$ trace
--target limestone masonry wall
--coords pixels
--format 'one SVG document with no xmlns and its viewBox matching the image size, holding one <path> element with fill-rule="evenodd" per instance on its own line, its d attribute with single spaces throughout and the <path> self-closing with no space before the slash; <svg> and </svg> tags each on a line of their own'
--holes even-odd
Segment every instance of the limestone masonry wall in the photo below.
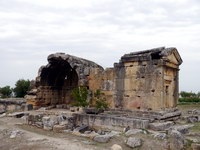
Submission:
<svg viewBox="0 0 200 150">
<path fill-rule="evenodd" d="M 104 70 L 101 66 L 91 61 L 80 58 L 62 53 L 51 54 L 48 58 L 48 63 L 46 66 L 42 66 L 39 70 L 38 76 L 36 77 L 35 92 L 33 92 L 27 96 L 28 102 L 36 106 L 60 104 L 70 104 L 73 100 L 71 96 L 71 92 L 75 87 L 82 86 L 87 87 L 89 91 L 93 92 L 99 89 L 103 92 L 105 96 L 110 108 L 125 109 L 132 110 L 136 109 L 151 110 L 158 110 L 158 109 L 175 107 L 178 99 L 178 79 L 179 65 L 183 62 L 176 48 L 169 48 L 161 47 L 153 49 L 126 54 L 122 56 L 119 62 L 114 64 L 114 68 L 108 68 Z"/>
</svg>

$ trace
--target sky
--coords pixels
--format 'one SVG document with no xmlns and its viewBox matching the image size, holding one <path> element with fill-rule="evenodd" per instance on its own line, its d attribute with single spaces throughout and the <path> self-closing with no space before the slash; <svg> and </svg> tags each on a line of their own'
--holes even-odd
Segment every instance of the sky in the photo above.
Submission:
<svg viewBox="0 0 200 150">
<path fill-rule="evenodd" d="M 200 0 L 0 0 L 0 87 L 8 85 L 13 87 L 18 79 L 27 79 L 31 80 L 36 78 L 40 66 L 47 64 L 47 56 L 52 53 L 62 52 L 91 60 L 104 67 L 113 67 L 113 62 L 118 62 L 121 56 L 127 53 L 164 46 L 177 48 L 183 60 L 183 64 L 180 67 L 180 91 L 191 91 L 196 92 L 200 91 L 200 67 L 197 66 L 200 65 Z"/>
</svg>

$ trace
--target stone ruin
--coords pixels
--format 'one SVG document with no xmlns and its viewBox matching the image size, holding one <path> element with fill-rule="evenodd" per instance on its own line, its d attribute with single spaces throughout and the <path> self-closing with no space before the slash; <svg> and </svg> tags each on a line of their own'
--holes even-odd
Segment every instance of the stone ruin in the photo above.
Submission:
<svg viewBox="0 0 200 150">
<path fill-rule="evenodd" d="M 33 106 L 39 110 L 19 112 L 10 115 L 19 118 L 23 117 L 27 124 L 50 131 L 66 133 L 89 138 L 96 142 L 105 143 L 116 136 L 119 142 L 119 134 L 121 139 L 126 139 L 124 143 L 119 145 L 115 144 L 110 148 L 114 150 L 113 146 L 118 147 L 118 149 L 122 149 L 120 145 L 126 144 L 128 147 L 140 149 L 145 144 L 149 146 L 149 140 L 152 141 L 150 149 L 154 149 L 155 141 L 159 143 L 157 146 L 162 149 L 181 150 L 189 147 L 195 150 L 200 148 L 200 137 L 198 133 L 193 133 L 189 131 L 194 125 L 193 123 L 200 121 L 200 111 L 196 110 L 188 111 L 187 116 L 180 117 L 181 113 L 176 107 L 178 99 L 178 87 L 179 65 L 183 62 L 176 48 L 168 48 L 163 47 L 127 54 L 121 57 L 120 61 L 114 64 L 114 67 L 105 69 L 99 65 L 91 61 L 62 53 L 51 54 L 48 58 L 48 64 L 40 68 L 33 88 L 26 97 L 27 101 L 27 110 L 29 110 L 28 106 Z M 73 89 L 82 86 L 86 87 L 91 93 L 99 89 L 103 92 L 109 105 L 109 109 L 97 114 L 89 114 L 85 111 L 78 110 L 78 108 L 68 109 L 60 109 L 64 106 L 70 106 L 73 101 L 71 94 Z M 9 109 L 11 103 L 10 100 L 5 107 Z M 55 107 L 59 109 L 50 109 Z M 183 123 L 191 123 L 183 125 Z M 6 102 L 2 101 L 3 105 Z"/>
<path fill-rule="evenodd" d="M 179 83 L 179 65 L 183 62 L 176 48 L 169 48 L 161 47 L 148 50 L 130 53 L 122 56 L 119 62 L 114 64 L 114 67 L 105 69 L 99 65 L 93 62 L 88 60 L 63 53 L 56 53 L 48 56 L 48 65 L 40 67 L 35 83 L 35 88 L 30 91 L 27 97 L 27 103 L 31 104 L 35 107 L 50 106 L 50 105 L 65 104 L 69 105 L 73 100 L 71 93 L 74 88 L 81 86 L 87 87 L 88 90 L 92 92 L 99 89 L 104 93 L 110 109 L 135 110 L 161 110 L 167 108 L 172 108 L 176 107 L 178 99 Z"/>
<path fill-rule="evenodd" d="M 26 97 L 28 105 L 33 105 L 34 108 L 44 108 L 48 109 L 55 108 L 68 108 L 61 111 L 64 115 L 71 116 L 75 121 L 75 125 L 86 125 L 95 128 L 104 128 L 108 129 L 121 130 L 125 127 L 136 128 L 149 128 L 151 123 L 158 121 L 176 120 L 181 117 L 181 112 L 176 109 L 178 99 L 179 65 L 183 62 L 176 48 L 169 48 L 161 47 L 158 48 L 126 54 L 122 56 L 119 62 L 114 64 L 114 67 L 105 69 L 99 65 L 91 61 L 81 58 L 62 53 L 56 53 L 48 56 L 48 65 L 40 67 L 35 83 L 35 88 L 32 89 Z M 93 114 L 82 111 L 77 112 L 73 107 L 73 113 L 69 108 L 74 101 L 71 93 L 73 89 L 81 86 L 87 87 L 89 93 L 93 93 L 97 90 L 101 90 L 103 93 L 107 103 L 109 104 L 109 109 L 98 114 Z M 92 98 L 90 95 L 88 99 Z"/>
</svg>

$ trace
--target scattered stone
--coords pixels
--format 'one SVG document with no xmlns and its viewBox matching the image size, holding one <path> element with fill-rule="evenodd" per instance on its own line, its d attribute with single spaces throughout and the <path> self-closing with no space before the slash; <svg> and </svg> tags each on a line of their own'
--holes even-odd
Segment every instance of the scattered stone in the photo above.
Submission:
<svg viewBox="0 0 200 150">
<path fill-rule="evenodd" d="M 193 137 L 186 137 L 186 140 L 190 141 L 194 143 L 200 143 L 200 140 L 197 139 Z"/>
<path fill-rule="evenodd" d="M 169 121 L 168 122 L 156 123 L 151 123 L 149 124 L 149 128 L 156 131 L 161 131 L 169 129 L 173 124 L 174 126 L 174 123 Z"/>
<path fill-rule="evenodd" d="M 200 150 L 200 144 L 193 143 L 192 145 L 192 149 L 195 150 Z"/>
<path fill-rule="evenodd" d="M 128 126 L 124 128 L 123 131 L 124 133 L 128 131 L 129 129 L 130 131 L 130 127 Z"/>
<path fill-rule="evenodd" d="M 93 131 L 85 131 L 84 134 L 89 134 Z"/>
<path fill-rule="evenodd" d="M 87 145 L 95 145 L 95 143 L 91 141 L 83 141 L 81 142 Z"/>
<path fill-rule="evenodd" d="M 112 131 L 106 135 L 110 136 L 110 138 L 114 137 L 115 136 L 119 136 L 120 134 L 121 133 L 116 131 Z"/>
<path fill-rule="evenodd" d="M 15 130 L 11 132 L 10 138 L 13 139 L 14 138 L 21 133 L 19 130 Z"/>
<path fill-rule="evenodd" d="M 138 138 L 133 137 L 129 137 L 125 143 L 129 146 L 129 147 L 134 148 L 138 147 L 142 145 L 142 140 Z"/>
<path fill-rule="evenodd" d="M 100 129 L 96 132 L 101 135 L 105 135 L 105 131 L 101 129 Z"/>
<path fill-rule="evenodd" d="M 14 113 L 7 115 L 10 117 L 20 118 L 24 116 L 24 115 L 28 115 L 30 113 L 22 112 L 14 112 Z"/>
<path fill-rule="evenodd" d="M 0 114 L 2 114 L 6 112 L 5 110 L 0 110 Z"/>
<path fill-rule="evenodd" d="M 6 113 L 4 113 L 0 115 L 0 119 L 1 118 L 6 116 Z"/>
<path fill-rule="evenodd" d="M 134 135 L 139 133 L 143 133 L 144 132 L 140 129 L 130 129 L 132 130 L 128 130 L 125 134 L 127 136 L 129 136 Z"/>
<path fill-rule="evenodd" d="M 43 128 L 43 123 L 41 122 L 35 122 L 35 126 L 39 128 Z"/>
<path fill-rule="evenodd" d="M 167 137 L 166 133 L 156 133 L 155 135 L 154 133 L 154 138 L 161 139 L 162 139 L 162 140 L 167 138 Z"/>
<path fill-rule="evenodd" d="M 57 120 L 59 124 L 63 124 L 63 121 L 65 123 L 66 122 L 67 124 L 67 117 L 63 115 L 59 115 L 58 117 L 57 115 Z"/>
<path fill-rule="evenodd" d="M 53 127 L 53 131 L 56 132 L 61 132 L 66 129 L 66 126 L 58 125 L 54 125 Z"/>
<path fill-rule="evenodd" d="M 75 132 L 82 132 L 82 133 L 86 131 L 87 129 L 88 131 L 88 125 L 83 125 L 74 129 Z"/>
<path fill-rule="evenodd" d="M 184 142 L 185 138 L 184 137 L 180 132 L 176 130 L 172 130 L 170 134 L 169 140 L 170 142 L 170 149 L 173 150 L 182 150 L 184 147 Z"/>
<path fill-rule="evenodd" d="M 44 116 L 42 119 L 43 126 L 44 130 L 52 130 L 54 125 L 53 123 L 54 122 L 50 120 L 52 119 L 48 116 Z"/>
<path fill-rule="evenodd" d="M 191 128 L 195 125 L 178 125 L 180 126 L 175 126 L 170 128 L 170 130 L 176 130 L 180 132 L 182 134 L 183 134 L 189 133 L 189 128 Z"/>
<path fill-rule="evenodd" d="M 77 131 L 73 131 L 72 134 L 77 136 L 81 136 L 81 133 Z"/>
<path fill-rule="evenodd" d="M 190 123 L 194 123 L 199 121 L 198 116 L 197 116 L 191 115 L 193 116 L 187 116 L 187 122 Z"/>
<path fill-rule="evenodd" d="M 66 129 L 68 130 L 63 130 L 64 133 L 70 133 L 74 132 L 70 129 Z"/>
<path fill-rule="evenodd" d="M 114 144 L 111 148 L 111 150 L 122 150 L 122 147 L 120 145 L 116 144 Z"/>
<path fill-rule="evenodd" d="M 91 139 L 94 139 L 95 136 L 100 135 L 94 131 L 93 131 L 89 134 L 85 134 L 86 136 L 87 137 Z"/>
<path fill-rule="evenodd" d="M 100 143 L 107 143 L 110 139 L 111 137 L 108 135 L 99 135 L 95 136 L 93 140 Z"/>
</svg>

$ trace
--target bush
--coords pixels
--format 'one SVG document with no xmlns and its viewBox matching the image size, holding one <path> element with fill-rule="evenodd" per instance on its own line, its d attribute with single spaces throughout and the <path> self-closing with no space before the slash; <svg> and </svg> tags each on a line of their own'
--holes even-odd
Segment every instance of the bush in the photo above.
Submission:
<svg viewBox="0 0 200 150">
<path fill-rule="evenodd" d="M 72 97 L 73 97 L 75 101 L 74 105 L 76 106 L 80 106 L 84 107 L 88 106 L 89 103 L 87 101 L 88 91 L 86 87 L 78 87 L 72 90 Z"/>
<path fill-rule="evenodd" d="M 196 103 L 200 102 L 200 98 L 196 97 L 185 97 L 183 98 L 179 98 L 179 102 L 183 102 L 192 103 Z"/>
<path fill-rule="evenodd" d="M 98 109 L 107 109 L 108 108 L 108 104 L 104 95 L 100 90 L 96 90 L 96 92 L 94 94 L 95 107 Z"/>
</svg>

